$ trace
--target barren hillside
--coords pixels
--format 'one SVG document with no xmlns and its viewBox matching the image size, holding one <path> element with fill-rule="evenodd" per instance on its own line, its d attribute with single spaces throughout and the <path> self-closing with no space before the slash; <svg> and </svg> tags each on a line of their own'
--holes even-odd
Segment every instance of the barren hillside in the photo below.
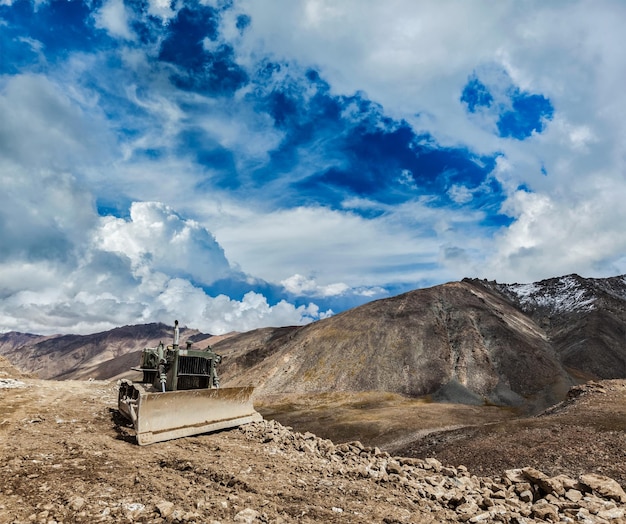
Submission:
<svg viewBox="0 0 626 524">
<path fill-rule="evenodd" d="M 255 385 L 257 398 L 282 395 L 321 394 L 332 391 L 355 392 L 378 391 L 471 405 L 497 404 L 536 413 L 563 399 L 570 386 L 589 380 L 626 377 L 626 280 L 622 277 L 588 279 L 573 275 L 530 284 L 500 284 L 483 280 L 463 280 L 375 301 L 307 326 L 267 328 L 217 339 L 193 330 L 182 330 L 181 339 L 195 341 L 198 348 L 208 343 L 225 357 L 219 371 L 224 381 L 236 385 Z M 0 352 L 21 368 L 45 378 L 116 378 L 138 363 L 140 348 L 171 340 L 171 327 L 154 324 L 142 326 L 128 326 L 107 332 L 80 337 L 69 335 L 45 339 L 19 334 L 0 335 Z"/>
<path fill-rule="evenodd" d="M 486 401 L 508 405 L 530 404 L 535 411 L 560 400 L 574 381 L 561 365 L 544 332 L 527 316 L 501 298 L 467 283 L 452 283 L 373 302 L 308 326 L 295 329 L 266 330 L 234 336 L 214 346 L 215 350 L 224 354 L 223 375 L 239 384 L 252 383 L 258 387 L 260 396 L 276 393 L 318 393 L 326 391 L 389 391 L 414 397 L 430 395 L 440 400 L 481 404 Z"/>
<path fill-rule="evenodd" d="M 330 391 L 385 391 L 416 397 L 427 395 L 432 399 L 471 404 L 489 403 L 525 408 L 530 412 L 537 412 L 563 399 L 570 386 L 588 380 L 626 377 L 626 347 L 623 342 L 626 331 L 626 285 L 623 278 L 593 280 L 570 276 L 525 287 L 533 290 L 533 301 L 524 295 L 520 286 L 467 280 L 415 291 L 387 299 L 379 300 L 301 328 L 266 329 L 234 336 L 213 347 L 224 355 L 223 375 L 239 384 L 252 383 L 258 386 L 260 397 L 278 392 L 289 394 L 309 394 Z"/>
<path fill-rule="evenodd" d="M 566 474 L 575 477 L 587 471 L 613 477 L 624 485 L 625 457 L 624 387 L 622 381 L 604 382 L 565 404 L 548 416 L 528 417 L 564 399 L 570 386 L 583 381 L 625 377 L 626 371 L 624 278 L 589 280 L 571 276 L 526 286 L 474 281 L 451 283 L 374 302 L 306 327 L 268 328 L 216 338 L 190 330 L 181 334 L 183 342 L 189 338 L 203 348 L 209 343 L 224 357 L 220 370 L 223 386 L 256 385 L 255 403 L 265 417 L 336 442 L 357 440 L 393 453 L 422 460 L 435 457 L 445 464 L 463 464 L 480 475 L 501 476 L 506 469 L 533 466 L 551 475 Z M 41 337 L 6 333 L 0 340 L 0 350 L 24 369 L 64 377 L 106 378 L 118 376 L 139 361 L 138 350 L 171 339 L 171 326 L 130 326 L 89 337 Z M 50 402 L 75 407 L 72 417 L 77 419 L 80 406 L 74 404 L 70 391 L 90 396 L 97 385 L 81 382 L 34 382 L 29 392 L 8 398 L 6 413 L 43 402 L 64 390 L 68 394 Z M 112 406 L 109 415 L 84 431 L 106 432 L 116 410 Z M 25 435 L 26 428 L 36 431 L 42 421 L 33 418 L 35 426 L 21 425 L 10 438 Z M 102 400 L 114 405 L 114 385 L 108 393 L 98 390 Z M 48 391 L 40 400 L 29 393 L 36 390 Z"/>
<path fill-rule="evenodd" d="M 594 442 L 581 440 L 587 436 L 548 415 L 539 419 L 545 431 L 551 431 L 550 447 L 569 459 L 555 466 L 550 476 L 535 468 L 518 467 L 489 476 L 478 476 L 463 464 L 475 459 L 476 449 L 469 445 L 461 463 L 446 463 L 431 457 L 423 459 L 394 456 L 364 443 L 337 444 L 308 433 L 297 433 L 269 420 L 232 430 L 139 447 L 116 409 L 116 385 L 105 381 L 48 381 L 23 377 L 0 358 L 0 524 L 90 522 L 199 523 L 355 523 L 551 522 L 624 523 L 626 495 L 620 485 L 601 471 L 606 460 Z M 573 400 L 567 409 L 574 409 L 583 398 L 583 412 L 593 412 L 606 394 L 611 403 L 621 408 L 611 422 L 621 429 L 614 446 L 623 444 L 626 389 L 623 382 L 612 382 Z M 583 474 L 570 466 L 583 448 L 596 457 L 598 465 Z M 499 446 L 513 450 L 525 445 L 526 435 L 511 431 Z M 481 463 L 490 466 L 490 455 L 481 455 Z M 580 447 L 570 450 L 571 441 L 578 440 Z"/>
<path fill-rule="evenodd" d="M 501 284 L 485 281 L 467 280 L 474 285 L 488 289 L 506 298 L 543 328 L 563 365 L 585 380 L 603 378 L 624 378 L 626 374 L 626 357 L 624 349 L 626 338 L 626 276 L 621 276 L 597 279 L 585 278 L 575 274 L 528 284 Z"/>
<path fill-rule="evenodd" d="M 138 365 L 140 352 L 145 347 L 154 347 L 160 342 L 171 343 L 172 327 L 161 324 L 154 323 L 137 326 L 126 326 L 100 333 L 89 335 L 56 335 L 52 337 L 44 337 L 13 332 L 0 335 L 0 354 L 6 357 L 12 364 L 41 378 L 50 379 L 110 378 L 127 371 L 132 366 Z M 181 335 L 192 341 L 208 339 L 210 335 L 203 334 L 196 330 L 181 328 Z"/>
</svg>

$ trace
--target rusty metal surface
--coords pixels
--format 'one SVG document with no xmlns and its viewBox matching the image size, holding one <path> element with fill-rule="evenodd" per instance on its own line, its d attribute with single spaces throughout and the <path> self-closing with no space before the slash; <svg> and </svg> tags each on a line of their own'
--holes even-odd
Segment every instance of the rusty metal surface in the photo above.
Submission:
<svg viewBox="0 0 626 524">
<path fill-rule="evenodd" d="M 162 393 L 149 391 L 138 383 L 131 386 L 125 385 L 124 392 L 120 391 L 119 406 L 120 412 L 132 421 L 136 431 L 138 444 L 143 445 L 237 426 L 262 419 L 261 415 L 255 411 L 251 398 L 254 387 L 210 389 L 175 391 Z M 133 389 L 139 392 L 139 395 L 133 394 Z"/>
</svg>

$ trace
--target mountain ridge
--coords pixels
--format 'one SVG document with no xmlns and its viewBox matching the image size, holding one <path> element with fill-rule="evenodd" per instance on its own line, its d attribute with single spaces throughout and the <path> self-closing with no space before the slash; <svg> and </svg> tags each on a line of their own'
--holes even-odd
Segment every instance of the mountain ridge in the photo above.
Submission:
<svg viewBox="0 0 626 524">
<path fill-rule="evenodd" d="M 526 408 L 534 413 L 563 399 L 569 387 L 587 380 L 626 378 L 626 351 L 623 343 L 626 331 L 626 276 L 590 280 L 573 274 L 528 284 L 502 284 L 492 281 L 468 278 L 371 302 L 308 325 L 260 329 L 219 338 L 193 330 L 182 331 L 180 336 L 202 344 L 214 341 L 213 349 L 225 356 L 219 371 L 224 385 L 254 385 L 258 398 L 275 394 L 306 394 L 333 391 L 387 391 L 413 397 L 427 396 L 435 400 L 474 404 L 489 403 Z M 140 349 L 171 338 L 171 328 L 161 323 L 142 326 L 129 326 L 91 336 L 57 336 L 44 340 L 18 335 L 30 342 L 20 347 L 6 335 L 0 335 L 0 352 L 20 368 L 47 378 L 113 378 L 139 362 Z M 52 366 L 49 355 L 56 355 L 59 362 Z"/>
<path fill-rule="evenodd" d="M 229 356 L 225 361 L 226 373 L 240 384 L 253 379 L 262 391 L 283 391 L 293 393 L 311 393 L 329 390 L 383 390 L 411 396 L 432 395 L 439 400 L 464 401 L 472 403 L 485 401 L 514 405 L 530 401 L 537 395 L 551 402 L 563 396 L 573 381 L 560 367 L 543 331 L 526 316 L 500 297 L 466 282 L 453 282 L 372 302 L 322 321 L 299 328 L 273 350 L 267 342 L 258 339 L 257 345 L 241 342 L 243 335 L 231 337 L 213 348 Z M 266 353 L 263 362 L 248 369 L 240 360 L 251 351 Z"/>
<path fill-rule="evenodd" d="M 42 336 L 13 332 L 0 334 L 0 354 L 6 357 L 16 367 L 45 379 L 70 379 L 93 378 L 102 379 L 111 378 L 118 373 L 121 366 L 127 369 L 132 365 L 138 364 L 139 359 L 138 355 L 144 347 L 157 345 L 161 340 L 166 341 L 171 338 L 172 328 L 162 323 L 149 323 L 140 325 L 128 325 L 89 335 L 62 335 Z M 195 340 L 210 337 L 196 330 L 183 327 L 180 332 L 189 339 Z M 19 341 L 27 341 L 20 345 Z"/>
<path fill-rule="evenodd" d="M 626 338 L 626 275 L 599 279 L 586 279 L 574 273 L 563 277 L 544 280 L 536 283 L 524 285 L 515 284 L 507 285 L 484 281 L 473 281 L 478 284 L 497 290 L 508 298 L 545 330 L 565 366 L 571 369 L 583 379 L 599 379 L 624 378 L 626 374 L 626 359 L 623 349 Z M 594 355 L 589 354 L 588 347 L 594 347 Z"/>
</svg>

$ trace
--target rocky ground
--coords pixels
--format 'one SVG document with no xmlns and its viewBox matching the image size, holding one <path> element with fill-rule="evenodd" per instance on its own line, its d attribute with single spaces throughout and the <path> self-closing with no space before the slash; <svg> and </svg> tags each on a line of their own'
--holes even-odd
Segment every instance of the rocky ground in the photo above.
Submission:
<svg viewBox="0 0 626 524">
<path fill-rule="evenodd" d="M 626 488 L 626 380 L 608 380 L 580 385 L 571 389 L 567 400 L 534 417 L 524 417 L 486 424 L 465 427 L 443 432 L 433 432 L 416 442 L 403 446 L 394 447 L 393 453 L 417 457 L 435 456 L 444 463 L 463 463 L 478 475 L 494 475 L 507 469 L 528 466 L 538 468 L 550 475 L 566 474 L 573 477 L 590 472 L 612 477 Z"/>
<path fill-rule="evenodd" d="M 548 475 L 538 467 L 516 468 L 489 476 L 478 475 L 461 460 L 446 463 L 433 457 L 403 458 L 357 442 L 338 444 L 306 432 L 295 432 L 274 421 L 266 421 L 231 430 L 140 447 L 135 444 L 132 431 L 119 416 L 116 407 L 116 383 L 103 381 L 44 381 L 22 376 L 0 361 L 0 523 L 134 522 L 157 523 L 261 523 L 322 522 L 327 523 L 544 522 L 626 523 L 626 493 L 617 481 L 591 470 L 581 474 Z M 595 396 L 626 396 L 623 383 L 611 382 L 601 390 L 584 392 L 559 410 L 574 410 L 577 404 L 585 401 L 592 410 Z M 618 429 L 607 428 L 623 440 L 624 428 Z"/>
</svg>

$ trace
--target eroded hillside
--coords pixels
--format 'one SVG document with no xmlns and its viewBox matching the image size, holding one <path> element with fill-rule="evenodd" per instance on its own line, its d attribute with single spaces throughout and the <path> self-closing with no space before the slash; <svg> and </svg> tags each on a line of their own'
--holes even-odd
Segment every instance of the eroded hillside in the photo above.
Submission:
<svg viewBox="0 0 626 524">
<path fill-rule="evenodd" d="M 61 380 L 68 379 L 108 379 L 126 371 L 131 367 L 139 364 L 141 350 L 145 347 L 154 347 L 161 341 L 167 344 L 172 338 L 172 328 L 161 323 L 154 323 L 136 326 L 125 326 L 108 331 L 89 335 L 58 335 L 47 337 L 12 332 L 0 335 L 0 354 L 7 358 L 12 364 L 23 370 L 34 374 L 40 378 Z M 207 339 L 210 335 L 203 335 L 197 330 L 182 328 L 181 333 L 188 340 Z"/>
<path fill-rule="evenodd" d="M 571 385 L 590 380 L 626 377 L 626 280 L 622 277 L 588 279 L 571 275 L 531 284 L 500 284 L 483 280 L 466 280 L 418 290 L 370 303 L 306 326 L 266 328 L 215 339 L 192 330 L 182 331 L 181 340 L 192 340 L 200 348 L 209 343 L 224 356 L 220 371 L 224 384 L 255 386 L 257 399 L 278 395 L 322 394 L 330 391 L 355 392 L 380 391 L 435 400 L 478 405 L 491 404 L 509 406 L 534 414 L 563 399 Z M 49 338 L 7 333 L 0 337 L 0 351 L 21 368 L 47 378 L 117 378 L 139 363 L 140 348 L 171 340 L 171 326 L 155 325 L 131 326 L 83 337 L 68 335 Z"/>
<path fill-rule="evenodd" d="M 116 410 L 116 384 L 104 381 L 44 381 L 16 375 L 5 362 L 0 361 L 0 492 L 0 524 L 79 522 L 212 523 L 349 523 L 542 522 L 547 521 L 624 522 L 626 494 L 617 482 L 602 474 L 591 472 L 571 477 L 565 468 L 558 477 L 545 475 L 537 468 L 519 468 L 491 476 L 478 476 L 462 464 L 446 464 L 434 458 L 419 459 L 398 457 L 358 442 L 340 445 L 308 433 L 296 433 L 275 422 L 267 421 L 232 430 L 139 447 Z M 567 453 L 562 438 L 563 433 L 555 433 L 550 445 Z M 585 409 L 594 409 L 593 396 Z M 623 387 L 621 397 L 612 399 L 624 403 Z M 550 414 L 543 419 L 549 425 Z"/>
<path fill-rule="evenodd" d="M 515 406 L 526 405 L 531 409 L 539 410 L 562 399 L 574 381 L 559 361 L 544 331 L 525 314 L 500 297 L 468 283 L 452 283 L 373 302 L 308 326 L 281 332 L 259 331 L 256 340 L 251 333 L 231 337 L 213 347 L 224 354 L 224 376 L 238 384 L 254 383 L 262 395 L 276 393 L 317 393 L 327 391 L 387 391 L 415 397 L 429 395 L 439 400 L 480 404 L 486 402 Z"/>
</svg>

